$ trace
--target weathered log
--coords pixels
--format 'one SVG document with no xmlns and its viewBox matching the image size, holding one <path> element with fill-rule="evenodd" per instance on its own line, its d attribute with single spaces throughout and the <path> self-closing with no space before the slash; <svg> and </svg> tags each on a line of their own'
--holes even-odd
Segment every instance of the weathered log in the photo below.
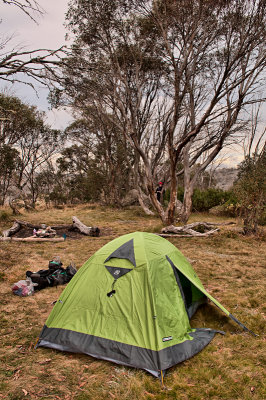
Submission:
<svg viewBox="0 0 266 400">
<path fill-rule="evenodd" d="M 194 234 L 196 233 L 190 234 L 166 234 L 162 233 L 158 234 L 159 236 L 164 238 L 177 237 L 179 238 L 184 237 L 188 238 L 197 237 L 206 237 L 218 232 L 220 230 L 218 229 L 216 230 L 211 231 L 201 234 Z"/>
<path fill-rule="evenodd" d="M 60 242 L 64 241 L 64 238 L 58 237 L 60 238 L 40 238 L 33 236 L 24 238 L 10 237 L 0 237 L 0 241 L 8 241 L 25 242 Z"/>
<path fill-rule="evenodd" d="M 79 232 L 85 235 L 90 236 L 99 236 L 100 232 L 99 228 L 97 227 L 89 227 L 83 224 L 77 217 L 73 216 L 72 219 L 73 223 L 73 227 L 79 230 Z"/>
<path fill-rule="evenodd" d="M 44 225 L 47 226 L 48 226 L 47 224 L 43 224 L 39 223 L 33 224 L 26 221 L 18 220 L 14 221 L 18 223 L 21 225 L 22 228 L 24 226 L 25 227 L 33 229 L 42 229 Z M 73 226 L 72 224 L 61 224 L 59 225 L 48 225 L 53 229 L 66 229 L 68 230 L 74 227 Z"/>
<path fill-rule="evenodd" d="M 21 224 L 17 221 L 15 221 L 13 225 L 10 229 L 3 231 L 3 237 L 10 237 L 20 230 L 21 228 Z"/>
<path fill-rule="evenodd" d="M 12 241 L 27 242 L 60 242 L 64 241 L 64 238 L 62 237 L 56 238 L 52 237 L 50 238 L 32 237 L 29 237 L 25 238 L 12 238 Z"/>
<path fill-rule="evenodd" d="M 71 224 L 72 225 L 68 224 L 64 224 L 66 225 L 60 224 L 62 225 L 50 225 L 51 228 L 56 230 L 59 229 L 64 229 L 69 230 L 73 229 L 73 225 Z"/>
<path fill-rule="evenodd" d="M 219 229 L 215 224 L 206 222 L 198 222 L 190 224 L 179 227 L 171 225 L 166 227 L 161 230 L 161 232 L 160 236 L 167 237 L 173 236 L 184 237 L 204 237 L 209 236 L 219 231 Z M 200 232 L 197 230 L 201 230 Z"/>
</svg>

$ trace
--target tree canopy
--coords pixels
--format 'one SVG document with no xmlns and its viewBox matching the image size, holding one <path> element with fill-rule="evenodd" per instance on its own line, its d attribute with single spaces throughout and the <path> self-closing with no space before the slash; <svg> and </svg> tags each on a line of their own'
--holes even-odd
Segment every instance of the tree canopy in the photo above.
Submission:
<svg viewBox="0 0 266 400">
<path fill-rule="evenodd" d="M 183 175 L 185 191 L 181 219 L 186 222 L 191 211 L 191 199 L 197 178 L 217 156 L 222 148 L 240 139 L 248 122 L 245 112 L 252 103 L 264 100 L 263 89 L 265 85 L 265 30 L 266 6 L 264 0 L 233 0 L 229 2 L 212 0 L 174 1 L 117 0 L 110 2 L 106 0 L 71 0 L 67 16 L 67 23 L 75 38 L 69 57 L 65 58 L 62 73 L 63 100 L 72 106 L 79 117 L 86 118 L 90 109 L 97 110 L 97 114 L 107 116 L 106 124 L 114 124 L 117 133 L 134 152 L 134 165 L 135 183 L 140 195 L 143 191 L 149 195 L 152 203 L 164 223 L 171 224 L 175 218 L 178 177 Z M 157 199 L 155 193 L 155 184 L 162 179 L 170 188 L 170 199 L 166 210 Z"/>
<path fill-rule="evenodd" d="M 45 116 L 43 112 L 38 111 L 36 107 L 27 105 L 14 96 L 8 96 L 4 94 L 0 94 L 0 160 L 5 166 L 1 174 L 1 185 L 2 189 L 1 196 L 1 202 L 4 202 L 9 190 L 9 195 L 12 197 L 13 192 L 22 194 L 24 200 L 30 192 L 30 203 L 34 206 L 38 196 L 38 185 L 36 185 L 36 178 L 46 164 L 56 152 L 59 152 L 63 140 L 62 131 L 55 130 L 45 123 Z"/>
</svg>

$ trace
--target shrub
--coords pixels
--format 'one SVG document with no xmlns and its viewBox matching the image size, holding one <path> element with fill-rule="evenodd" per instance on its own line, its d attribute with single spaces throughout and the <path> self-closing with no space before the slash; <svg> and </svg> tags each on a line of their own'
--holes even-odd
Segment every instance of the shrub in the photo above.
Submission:
<svg viewBox="0 0 266 400">
<path fill-rule="evenodd" d="M 4 222 L 9 220 L 10 218 L 10 214 L 9 216 L 8 212 L 4 211 L 0 211 L 0 221 L 3 221 Z"/>
<path fill-rule="evenodd" d="M 240 215 L 244 221 L 244 234 L 255 234 L 259 233 L 258 226 L 260 224 L 264 225 L 266 218 L 266 182 L 265 178 L 266 160 L 266 146 L 265 143 L 260 152 L 257 147 L 255 154 L 251 155 L 247 155 L 242 163 L 238 167 L 238 179 L 234 186 L 234 191 L 240 205 Z"/>
<path fill-rule="evenodd" d="M 236 204 L 236 199 L 230 191 L 224 191 L 220 189 L 210 188 L 206 190 L 195 189 L 193 194 L 192 199 L 193 210 L 201 212 L 203 211 L 207 211 L 212 208 L 216 206 L 222 205 L 227 203 L 229 204 Z"/>
<path fill-rule="evenodd" d="M 214 207 L 224 205 L 223 209 L 224 209 L 225 214 L 236 216 L 237 199 L 233 191 L 224 191 L 220 189 L 214 188 L 210 188 L 205 190 L 201 190 L 197 188 L 194 191 L 192 198 L 192 207 L 193 211 L 202 212 L 207 211 Z M 183 203 L 184 192 L 184 188 L 179 186 L 177 193 L 177 199 Z M 169 202 L 170 196 L 170 189 L 166 189 L 164 196 L 164 200 L 166 203 Z"/>
</svg>

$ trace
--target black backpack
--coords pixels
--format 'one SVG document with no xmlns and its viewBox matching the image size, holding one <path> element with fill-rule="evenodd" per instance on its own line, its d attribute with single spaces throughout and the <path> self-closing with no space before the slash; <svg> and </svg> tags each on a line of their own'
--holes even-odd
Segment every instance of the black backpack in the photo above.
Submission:
<svg viewBox="0 0 266 400">
<path fill-rule="evenodd" d="M 62 285 L 70 281 L 77 271 L 75 265 L 71 263 L 66 269 L 63 268 L 61 262 L 53 261 L 49 261 L 49 270 L 40 270 L 36 272 L 27 271 L 25 276 L 31 278 L 32 282 L 37 284 L 34 289 L 36 291 L 43 289 L 50 286 L 51 287 L 55 286 Z"/>
</svg>

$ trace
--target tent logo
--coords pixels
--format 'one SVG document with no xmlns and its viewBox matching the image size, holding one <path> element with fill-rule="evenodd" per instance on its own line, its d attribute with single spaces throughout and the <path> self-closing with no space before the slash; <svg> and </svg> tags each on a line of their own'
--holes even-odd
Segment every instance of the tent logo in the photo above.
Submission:
<svg viewBox="0 0 266 400">
<path fill-rule="evenodd" d="M 116 275 L 116 276 L 120 274 L 120 270 L 118 269 L 114 271 L 114 275 Z"/>
<path fill-rule="evenodd" d="M 164 342 L 169 341 L 173 339 L 172 336 L 167 336 L 169 337 L 165 337 L 161 340 Z"/>
</svg>

